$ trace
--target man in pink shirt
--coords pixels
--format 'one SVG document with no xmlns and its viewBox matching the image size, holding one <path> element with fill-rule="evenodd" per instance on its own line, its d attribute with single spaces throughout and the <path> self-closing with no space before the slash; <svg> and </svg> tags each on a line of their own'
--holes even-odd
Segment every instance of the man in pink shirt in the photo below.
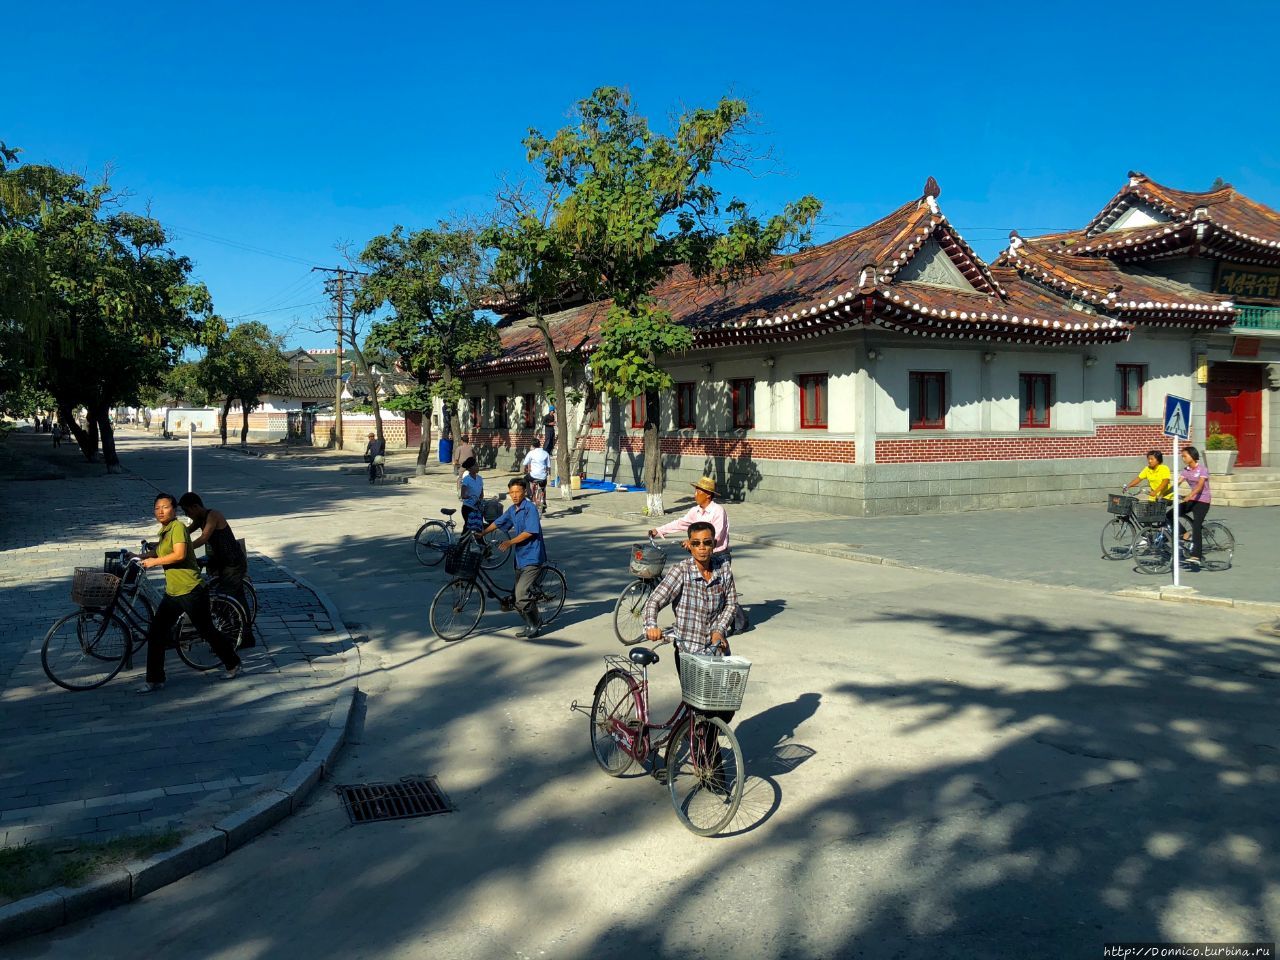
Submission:
<svg viewBox="0 0 1280 960">
<path fill-rule="evenodd" d="M 729 522 L 726 511 L 716 500 L 715 480 L 705 476 L 693 485 L 696 504 L 687 514 L 664 525 L 648 531 L 649 537 L 666 536 L 686 531 L 691 524 L 697 522 L 710 522 L 715 530 L 715 543 L 712 555 L 724 554 L 727 558 L 729 549 Z"/>
</svg>

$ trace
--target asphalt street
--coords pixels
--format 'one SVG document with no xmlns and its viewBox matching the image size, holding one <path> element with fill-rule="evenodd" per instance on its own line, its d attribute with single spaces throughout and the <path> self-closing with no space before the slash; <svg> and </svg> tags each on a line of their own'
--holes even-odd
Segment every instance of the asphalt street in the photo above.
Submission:
<svg viewBox="0 0 1280 960">
<path fill-rule="evenodd" d="M 567 708 L 590 697 L 605 654 L 619 651 L 608 621 L 637 528 L 582 503 L 547 519 L 548 550 L 570 579 L 570 601 L 558 628 L 532 642 L 515 638 L 516 615 L 489 610 L 477 635 L 448 645 L 430 635 L 426 606 L 446 577 L 415 564 L 409 539 L 422 517 L 452 504 L 440 486 L 420 481 L 374 488 L 335 462 L 265 461 L 198 447 L 195 489 L 229 515 L 239 534 L 330 594 L 362 647 L 364 710 L 333 784 L 436 774 L 458 810 L 426 819 L 352 826 L 332 792 L 320 789 L 300 812 L 232 856 L 123 909 L 8 947 L 6 956 L 467 958 L 514 957 L 1101 957 L 1105 941 L 1280 940 L 1280 894 L 1274 802 L 1280 782 L 1280 652 L 1242 612 L 866 564 L 752 544 L 735 549 L 734 568 L 755 626 L 734 645 L 754 662 L 746 703 L 734 722 L 752 779 L 730 836 L 699 840 L 679 826 L 663 787 L 645 776 L 610 779 L 592 761 L 585 718 Z M 123 446 L 129 468 L 179 493 L 185 484 L 185 448 L 131 438 Z M 667 660 L 655 667 L 659 712 L 675 703 L 679 689 Z"/>
</svg>

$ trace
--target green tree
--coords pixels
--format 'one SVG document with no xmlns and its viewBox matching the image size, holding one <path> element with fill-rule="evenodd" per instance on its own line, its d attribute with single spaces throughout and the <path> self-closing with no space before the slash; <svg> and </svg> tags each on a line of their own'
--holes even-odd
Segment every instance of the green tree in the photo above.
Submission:
<svg viewBox="0 0 1280 960">
<path fill-rule="evenodd" d="M 96 460 L 99 443 L 109 472 L 119 468 L 110 413 L 119 404 L 136 405 L 143 391 L 157 387 L 186 347 L 198 344 L 206 334 L 211 302 L 205 286 L 190 281 L 191 263 L 168 248 L 166 234 L 158 221 L 123 210 L 106 182 L 90 186 L 81 177 L 46 166 L 14 165 L 11 150 L 0 173 L 0 262 L 18 267 L 0 289 L 0 325 L 6 326 L 7 347 L 19 351 L 20 363 L 35 376 L 37 384 L 54 396 L 61 421 L 70 427 L 87 460 Z M 75 422 L 72 411 L 83 405 L 88 419 L 84 428 Z"/>
<path fill-rule="evenodd" d="M 221 437 L 224 447 L 227 442 L 227 421 L 232 403 L 239 400 L 242 412 L 241 445 L 247 443 L 249 413 L 260 404 L 261 395 L 278 390 L 288 375 L 288 364 L 284 356 L 283 337 L 273 334 L 263 323 L 252 321 L 237 325 L 209 346 L 206 356 L 200 363 L 196 381 L 211 396 L 222 397 Z"/>
<path fill-rule="evenodd" d="M 552 397 L 562 426 L 555 467 L 561 498 L 572 498 L 570 450 L 574 435 L 565 373 L 579 344 L 557 350 L 547 316 L 581 293 L 587 285 L 581 267 L 565 234 L 554 226 L 561 209 L 560 189 L 553 187 L 538 201 L 518 189 L 499 194 L 499 212 L 494 224 L 481 233 L 481 242 L 496 252 L 491 278 L 495 289 L 504 302 L 526 312 L 541 338 L 552 378 Z"/>
<path fill-rule="evenodd" d="M 644 468 L 648 511 L 661 513 L 664 474 L 659 445 L 659 392 L 673 385 L 661 358 L 692 347 L 692 334 L 674 322 L 653 291 L 681 264 L 695 276 L 728 285 L 760 267 L 773 255 L 806 242 L 822 204 L 807 195 L 765 221 L 751 215 L 742 200 L 725 201 L 710 179 L 719 168 L 748 166 L 749 159 L 741 143 L 749 119 L 746 102 L 725 97 L 712 108 L 691 110 L 677 119 L 673 135 L 655 133 L 624 91 L 602 86 L 576 105 L 573 122 L 549 138 L 532 129 L 525 141 L 530 160 L 538 164 L 550 189 L 563 192 L 551 223 L 571 249 L 584 277 L 592 278 L 592 292 L 608 302 L 601 343 L 590 361 L 596 379 L 609 394 L 622 398 L 645 395 Z"/>
<path fill-rule="evenodd" d="M 374 323 L 366 346 L 389 351 L 399 358 L 433 397 L 441 399 L 454 438 L 462 435 L 457 408 L 462 395 L 461 366 L 495 352 L 500 344 L 492 324 L 479 314 L 488 291 L 489 262 L 475 227 L 440 222 L 436 228 L 406 233 L 402 225 L 370 241 L 358 259 L 368 269 L 355 296 L 353 311 L 359 315 L 372 315 L 384 307 L 390 307 L 391 315 Z M 430 445 L 430 434 L 426 430 L 418 456 L 419 471 L 424 471 Z"/>
</svg>

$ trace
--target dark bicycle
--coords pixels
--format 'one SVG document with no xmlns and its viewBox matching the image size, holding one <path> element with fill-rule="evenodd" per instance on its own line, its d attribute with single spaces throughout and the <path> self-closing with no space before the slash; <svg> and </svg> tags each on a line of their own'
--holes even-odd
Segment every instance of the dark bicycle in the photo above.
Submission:
<svg viewBox="0 0 1280 960">
<path fill-rule="evenodd" d="M 486 608 L 486 596 L 497 601 L 505 612 L 514 609 L 514 590 L 499 586 L 489 571 L 484 568 L 485 545 L 474 534 L 465 536 L 451 547 L 445 557 L 445 571 L 454 577 L 438 591 L 430 606 L 429 619 L 433 632 L 445 641 L 462 640 L 476 628 Z M 568 586 L 563 572 L 553 565 L 545 564 L 533 586 L 532 594 L 542 626 L 550 625 L 562 611 Z"/>
<path fill-rule="evenodd" d="M 80 691 L 98 688 L 132 664 L 133 655 L 141 649 L 160 600 L 137 557 L 122 558 L 120 552 L 108 553 L 103 570 L 76 567 L 71 595 L 79 609 L 57 620 L 45 636 L 41 652 L 42 668 L 51 681 L 67 690 Z M 182 660 L 195 670 L 205 671 L 221 665 L 215 653 L 196 631 L 184 614 L 175 626 L 172 640 Z M 211 616 L 216 629 L 235 646 L 246 614 L 236 601 L 222 594 L 210 597 Z"/>
</svg>

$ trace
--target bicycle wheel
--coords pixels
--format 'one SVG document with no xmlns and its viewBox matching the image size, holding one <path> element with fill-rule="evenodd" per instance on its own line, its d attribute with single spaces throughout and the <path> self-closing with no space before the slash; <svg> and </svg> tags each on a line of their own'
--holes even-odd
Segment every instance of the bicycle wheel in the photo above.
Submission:
<svg viewBox="0 0 1280 960">
<path fill-rule="evenodd" d="M 1135 526 L 1122 517 L 1115 517 L 1104 526 L 1101 535 L 1102 558 L 1110 560 L 1121 560 L 1132 556 L 1137 537 L 1137 530 Z"/>
<path fill-rule="evenodd" d="M 432 630 L 444 641 L 462 640 L 474 630 L 484 613 L 486 601 L 483 587 L 471 580 L 456 578 L 440 589 L 433 600 L 429 612 L 429 620 Z"/>
<path fill-rule="evenodd" d="M 507 539 L 507 534 L 501 530 L 496 529 L 483 536 L 487 551 L 481 561 L 481 567 L 487 570 L 494 570 L 503 566 L 515 554 L 511 548 L 505 551 L 499 549 L 498 545 Z"/>
<path fill-rule="evenodd" d="M 545 626 L 550 624 L 561 614 L 567 592 L 567 584 L 565 576 L 558 568 L 549 565 L 541 570 L 535 592 L 535 602 L 541 624 Z"/>
<path fill-rule="evenodd" d="M 1203 565 L 1205 569 L 1220 570 L 1228 569 L 1232 566 L 1235 542 L 1235 538 L 1229 529 L 1220 521 L 1207 521 L 1202 528 L 1202 537 Z"/>
<path fill-rule="evenodd" d="M 1149 575 L 1167 574 L 1172 568 L 1172 547 L 1169 535 L 1169 527 L 1158 531 L 1145 531 L 1147 543 L 1135 549 L 1136 572 Z"/>
<path fill-rule="evenodd" d="M 242 580 L 243 593 L 247 606 L 243 609 L 248 618 L 248 622 L 251 627 L 255 623 L 258 614 L 259 604 L 258 596 L 255 588 L 250 580 L 247 577 Z"/>
<path fill-rule="evenodd" d="M 416 557 L 424 566 L 433 567 L 440 563 L 453 541 L 451 532 L 446 524 L 437 520 L 428 520 L 416 532 L 414 539 L 414 548 Z"/>
<path fill-rule="evenodd" d="M 93 689 L 107 682 L 119 672 L 131 648 L 131 629 L 117 616 L 98 611 L 79 610 L 60 619 L 50 628 L 44 639 L 41 652 L 42 668 L 51 681 L 67 690 L 78 691 Z"/>
<path fill-rule="evenodd" d="M 656 587 L 657 580 L 636 579 L 625 588 L 616 602 L 613 617 L 613 624 L 616 637 L 624 645 L 633 645 L 645 639 L 644 632 L 643 613 L 645 604 Z"/>
<path fill-rule="evenodd" d="M 725 722 L 719 718 L 690 713 L 674 732 L 667 746 L 667 781 L 673 806 L 680 821 L 692 832 L 700 836 L 711 836 L 721 831 L 733 818 L 741 801 L 745 771 L 741 750 L 734 735 Z"/>
<path fill-rule="evenodd" d="M 175 628 L 179 656 L 189 666 L 198 671 L 206 671 L 223 665 L 205 638 L 198 634 L 185 613 L 179 620 Z M 239 639 L 246 615 L 243 608 L 236 600 L 224 595 L 215 595 L 210 598 L 210 613 L 215 629 L 230 648 L 234 649 Z"/>
<path fill-rule="evenodd" d="M 595 690 L 590 721 L 590 736 L 594 759 L 606 773 L 615 777 L 623 776 L 637 761 L 630 751 L 640 731 L 640 715 L 637 685 L 628 673 L 619 669 L 611 669 L 602 676 Z"/>
</svg>

